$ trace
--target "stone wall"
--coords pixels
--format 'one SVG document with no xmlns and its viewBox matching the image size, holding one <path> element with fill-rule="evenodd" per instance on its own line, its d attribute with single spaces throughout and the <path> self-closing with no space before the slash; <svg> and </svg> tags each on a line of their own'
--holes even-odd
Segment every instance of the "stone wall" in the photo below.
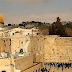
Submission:
<svg viewBox="0 0 72 72">
<path fill-rule="evenodd" d="M 5 38 L 0 38 L 0 56 L 1 54 L 1 50 L 3 53 L 3 51 L 8 52 L 12 51 L 10 52 L 19 52 L 21 48 L 22 48 L 24 52 L 31 52 L 33 56 L 33 61 L 36 62 L 72 62 L 72 37 L 62 37 L 51 35 L 50 36 L 48 35 L 46 36 L 42 35 L 39 35 L 35 36 L 16 36 L 8 38 L 7 37 Z M 10 43 L 10 38 L 11 40 L 11 46 Z"/>
<path fill-rule="evenodd" d="M 0 59 L 0 72 L 4 71 L 8 72 L 12 72 L 11 66 L 12 68 L 11 64 L 11 60 L 7 59 Z"/>
<path fill-rule="evenodd" d="M 20 72 L 41 72 L 42 64 L 43 63 L 35 63 L 34 65 L 26 70 Z"/>
<path fill-rule="evenodd" d="M 19 58 L 15 60 L 15 68 L 18 70 L 24 70 L 32 66 L 33 66 L 33 56 L 31 55 L 27 55 L 29 56 L 26 56 Z"/>
<path fill-rule="evenodd" d="M 43 58 L 44 52 L 43 54 L 44 48 L 44 36 L 40 35 L 36 35 L 38 36 L 31 36 L 30 39 L 31 42 L 29 48 L 28 47 L 29 53 L 31 51 L 33 55 L 33 61 L 36 62 L 43 62 Z"/>
<path fill-rule="evenodd" d="M 0 55 L 1 57 L 1 53 L 4 52 L 10 52 L 10 38 L 0 38 Z"/>
<path fill-rule="evenodd" d="M 72 37 L 55 37 L 47 36 L 44 38 L 47 38 L 43 41 L 45 41 L 44 56 L 44 62 L 72 62 Z"/>
<path fill-rule="evenodd" d="M 34 62 L 72 62 L 72 55 L 71 57 L 72 53 L 72 37 L 60 37 L 56 35 L 47 35 L 49 36 L 37 35 L 39 36 L 34 36 L 29 39 L 31 39 L 31 43 L 29 49 L 27 49 L 33 53 L 33 58 L 34 56 L 33 60 L 34 58 Z"/>
<path fill-rule="evenodd" d="M 11 52 L 20 52 L 20 49 L 23 49 L 24 52 L 28 52 L 27 48 L 28 50 L 28 46 L 30 42 L 30 41 L 28 36 L 13 36 L 15 37 L 11 37 Z"/>
</svg>

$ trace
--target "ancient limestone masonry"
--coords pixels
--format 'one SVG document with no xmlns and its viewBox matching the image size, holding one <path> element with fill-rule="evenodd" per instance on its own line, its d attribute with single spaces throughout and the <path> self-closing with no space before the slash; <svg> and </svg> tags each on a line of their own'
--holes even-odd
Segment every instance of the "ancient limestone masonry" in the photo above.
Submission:
<svg viewBox="0 0 72 72">
<path fill-rule="evenodd" d="M 1 37 L 0 40 L 0 56 L 1 56 L 0 60 L 0 64 L 2 64 L 2 69 L 0 66 L 0 70 L 2 71 L 4 66 L 5 70 L 5 71 L 12 72 L 12 69 L 15 72 L 20 71 L 25 72 L 29 71 L 30 72 L 38 70 L 44 67 L 43 63 L 72 63 L 72 37 L 60 37 L 56 35 L 49 35 L 45 36 L 47 35 L 43 36 L 45 35 L 29 36 L 24 36 L 16 35 L 18 36 L 8 37 Z M 21 54 L 20 55 L 20 50 L 23 49 L 23 53 Z"/>
<path fill-rule="evenodd" d="M 66 37 L 52 36 L 37 36 L 35 37 L 31 37 L 32 39 L 31 40 L 32 44 L 31 45 L 31 49 L 33 53 L 35 58 L 34 58 L 37 63 L 38 61 L 41 62 L 41 61 L 44 62 L 65 62 L 63 63 L 68 62 L 72 62 L 72 37 Z"/>
</svg>

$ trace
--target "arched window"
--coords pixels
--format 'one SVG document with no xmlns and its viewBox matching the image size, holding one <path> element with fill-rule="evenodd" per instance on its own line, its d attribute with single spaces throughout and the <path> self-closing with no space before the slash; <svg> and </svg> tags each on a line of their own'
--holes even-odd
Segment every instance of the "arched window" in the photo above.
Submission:
<svg viewBox="0 0 72 72">
<path fill-rule="evenodd" d="M 10 46 L 11 44 L 11 38 L 10 40 Z"/>
<path fill-rule="evenodd" d="M 23 49 L 20 49 L 20 53 L 23 53 Z"/>
<path fill-rule="evenodd" d="M 37 34 L 38 36 L 38 33 Z"/>
<path fill-rule="evenodd" d="M 29 33 L 28 34 L 29 36 Z"/>
<path fill-rule="evenodd" d="M 23 44 L 23 42 L 20 43 Z"/>
<path fill-rule="evenodd" d="M 5 43 L 5 40 L 4 41 Z"/>
<path fill-rule="evenodd" d="M 37 72 L 37 70 L 35 71 Z"/>
<path fill-rule="evenodd" d="M 1 72 L 5 72 L 7 71 L 3 71 Z"/>
<path fill-rule="evenodd" d="M 14 36 L 14 33 L 13 34 Z"/>
</svg>

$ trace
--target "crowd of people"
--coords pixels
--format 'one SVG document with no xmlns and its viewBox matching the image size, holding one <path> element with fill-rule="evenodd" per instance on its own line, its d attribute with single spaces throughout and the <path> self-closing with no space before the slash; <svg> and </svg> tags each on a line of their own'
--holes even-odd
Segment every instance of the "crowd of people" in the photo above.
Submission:
<svg viewBox="0 0 72 72">
<path fill-rule="evenodd" d="M 42 68 L 41 67 L 41 72 L 50 72 L 51 67 L 53 66 L 57 68 L 57 71 L 60 67 L 61 68 L 63 72 L 63 69 L 69 68 L 67 69 L 72 68 L 72 63 L 44 63 L 44 66 L 46 67 Z M 48 66 L 49 66 L 49 69 L 45 68 Z M 53 72 L 54 72 L 54 71 L 53 70 Z"/>
</svg>

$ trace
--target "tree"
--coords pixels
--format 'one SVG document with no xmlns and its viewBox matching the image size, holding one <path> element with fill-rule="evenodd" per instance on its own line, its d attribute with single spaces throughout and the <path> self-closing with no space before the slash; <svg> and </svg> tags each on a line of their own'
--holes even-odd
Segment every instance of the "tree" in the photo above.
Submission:
<svg viewBox="0 0 72 72">
<path fill-rule="evenodd" d="M 72 28 L 66 28 L 66 32 L 67 36 L 72 37 Z"/>
<path fill-rule="evenodd" d="M 65 36 L 66 35 L 64 26 L 62 24 L 60 21 L 61 20 L 58 16 L 57 18 L 57 21 L 53 23 L 51 29 L 50 28 L 50 33 L 48 33 L 52 35 L 56 35 Z"/>
</svg>

